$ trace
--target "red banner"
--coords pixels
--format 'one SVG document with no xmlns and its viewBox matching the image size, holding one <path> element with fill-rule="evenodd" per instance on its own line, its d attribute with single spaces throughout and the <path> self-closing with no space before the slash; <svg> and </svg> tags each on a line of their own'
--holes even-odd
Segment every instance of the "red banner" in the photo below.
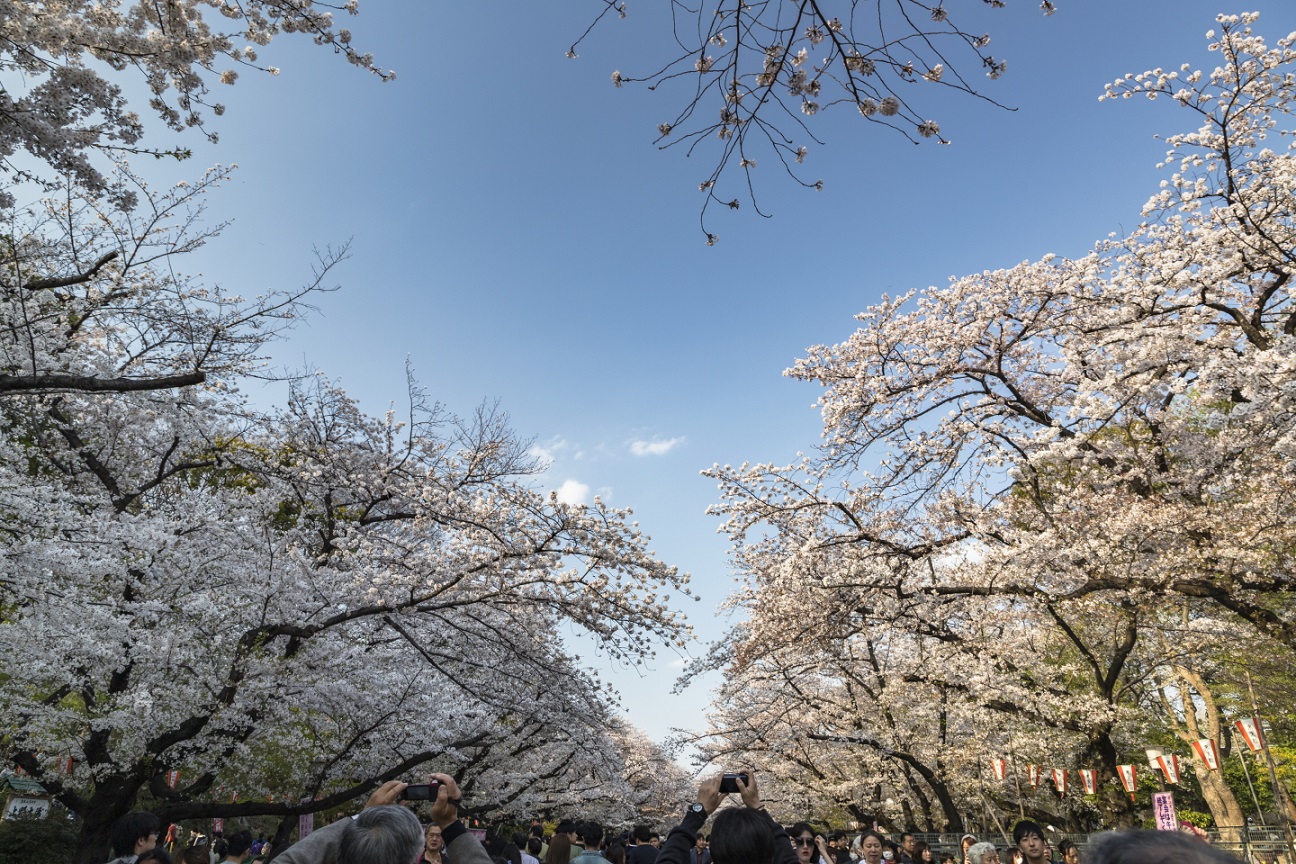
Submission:
<svg viewBox="0 0 1296 864">
<path fill-rule="evenodd" d="M 172 770 L 167 773 L 167 786 L 172 789 L 174 789 L 178 786 L 181 775 L 180 770 Z"/>
<path fill-rule="evenodd" d="M 1157 757 L 1157 762 L 1159 767 L 1162 772 L 1167 783 L 1176 784 L 1180 783 L 1180 774 L 1179 757 L 1176 755 L 1170 754 Z"/>
<path fill-rule="evenodd" d="M 1132 765 L 1118 765 L 1117 769 L 1123 786 L 1133 801 L 1137 787 L 1137 775 L 1136 766 Z"/>
<path fill-rule="evenodd" d="M 992 769 L 996 780 L 1001 781 L 1005 780 L 1006 776 L 1006 760 L 1001 758 L 991 760 Z"/>
<path fill-rule="evenodd" d="M 1032 763 L 1027 764 L 1028 782 L 1032 788 L 1037 788 L 1042 779 L 1043 771 L 1043 767 Z"/>
<path fill-rule="evenodd" d="M 1067 788 L 1067 769 L 1054 768 L 1051 771 L 1053 782 L 1057 790 L 1060 795 L 1065 795 Z"/>
<path fill-rule="evenodd" d="M 1252 752 L 1261 750 L 1265 745 L 1262 728 L 1257 718 L 1247 718 L 1236 721 L 1235 725 L 1249 748 Z"/>
<path fill-rule="evenodd" d="M 1193 742 L 1192 746 L 1198 757 L 1208 770 L 1219 770 L 1220 766 L 1219 751 L 1216 742 L 1212 739 L 1201 739 Z"/>
<path fill-rule="evenodd" d="M 1084 790 L 1084 794 L 1089 795 L 1095 795 L 1097 792 L 1097 771 L 1092 769 L 1080 769 L 1079 773 Z"/>
</svg>

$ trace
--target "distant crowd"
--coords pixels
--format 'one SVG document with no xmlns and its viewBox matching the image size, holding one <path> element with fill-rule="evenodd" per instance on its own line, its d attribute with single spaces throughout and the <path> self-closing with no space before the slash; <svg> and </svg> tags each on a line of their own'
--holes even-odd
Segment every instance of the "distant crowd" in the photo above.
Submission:
<svg viewBox="0 0 1296 864">
<path fill-rule="evenodd" d="M 375 791 L 359 814 L 337 820 L 282 850 L 245 830 L 209 838 L 194 834 L 183 845 L 173 825 L 164 833 L 155 815 L 135 812 L 120 819 L 112 831 L 113 864 L 315 864 L 884 864 L 1226 864 L 1239 861 L 1194 837 L 1176 832 L 1135 831 L 1104 834 L 1084 852 L 1065 839 L 1053 849 L 1042 826 L 1025 819 L 1013 826 L 1012 845 L 1003 846 L 965 834 L 956 850 L 936 850 L 907 832 L 891 837 L 872 829 L 855 834 L 816 831 L 808 822 L 798 822 L 786 829 L 763 808 L 755 776 L 747 774 L 716 776 L 701 782 L 696 797 L 664 839 L 650 824 L 613 834 L 596 822 L 563 821 L 550 836 L 536 819 L 528 830 L 505 834 L 469 830 L 458 814 L 463 801 L 456 781 L 448 775 L 434 774 L 425 788 L 392 781 Z M 423 789 L 431 802 L 429 824 L 422 824 L 405 800 L 407 791 Z M 729 794 L 737 794 L 742 806 L 726 806 Z M 710 834 L 702 831 L 711 820 Z"/>
</svg>

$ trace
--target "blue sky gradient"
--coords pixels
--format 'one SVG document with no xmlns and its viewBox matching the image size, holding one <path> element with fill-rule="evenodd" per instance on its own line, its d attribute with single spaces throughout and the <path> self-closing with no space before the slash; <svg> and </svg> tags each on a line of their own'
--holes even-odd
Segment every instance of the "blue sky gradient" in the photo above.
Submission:
<svg viewBox="0 0 1296 864">
<path fill-rule="evenodd" d="M 377 412 L 403 400 L 406 357 L 431 395 L 461 414 L 495 398 L 553 460 L 542 486 L 587 490 L 635 511 L 662 558 L 692 573 L 702 600 L 689 609 L 702 644 L 721 637 L 727 624 L 714 611 L 733 585 L 716 520 L 703 514 L 716 492 L 697 472 L 715 462 L 788 461 L 818 443 L 817 390 L 780 377 L 809 344 L 842 341 L 853 329 L 852 315 L 882 296 L 1047 254 L 1080 255 L 1105 234 L 1132 227 L 1161 177 L 1155 168 L 1166 147 L 1153 136 L 1196 128 L 1195 116 L 1164 101 L 1097 102 L 1106 81 L 1154 67 L 1215 67 L 1203 36 L 1220 12 L 1262 11 L 1257 30 L 1272 41 L 1296 28 L 1296 6 L 1288 0 L 1254 0 L 1237 9 L 1199 0 L 1064 0 L 1051 18 L 1019 0 L 998 11 L 969 0 L 945 4 L 970 30 L 987 29 L 1009 70 L 998 82 L 963 70 L 1007 110 L 949 91 L 914 101 L 952 143 L 916 145 L 840 106 L 813 118 L 826 146 L 812 147 L 805 167 L 826 182 L 819 193 L 789 183 L 772 161 L 757 190 L 769 220 L 746 208 L 709 217 L 720 244 L 708 249 L 696 222 L 708 157 L 655 150 L 656 125 L 676 116 L 682 93 L 611 86 L 610 72 L 643 73 L 670 47 L 660 4 L 630 3 L 628 19 L 604 21 L 571 61 L 563 53 L 601 6 L 599 0 L 505 4 L 366 1 L 351 25 L 357 44 L 399 75 L 386 85 L 298 38 L 274 43 L 260 59 L 284 70 L 273 78 L 246 73 L 216 95 L 229 106 L 216 147 L 186 134 L 194 160 L 146 167 L 157 180 L 192 179 L 209 163 L 239 163 L 234 180 L 211 201 L 211 216 L 236 222 L 193 262 L 208 280 L 248 294 L 305 281 L 313 246 L 353 240 L 352 258 L 337 272 L 345 290 L 320 298 L 321 312 L 276 347 L 276 362 L 321 369 Z M 631 719 L 659 739 L 673 726 L 702 728 L 709 695 L 705 681 L 668 698 L 680 660 L 666 652 L 643 674 L 590 661 L 619 685 Z"/>
</svg>

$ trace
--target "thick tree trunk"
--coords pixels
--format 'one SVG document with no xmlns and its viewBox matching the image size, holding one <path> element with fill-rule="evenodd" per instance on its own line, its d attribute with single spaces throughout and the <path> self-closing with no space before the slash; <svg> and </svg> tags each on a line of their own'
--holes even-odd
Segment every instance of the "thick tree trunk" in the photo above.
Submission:
<svg viewBox="0 0 1296 864">
<path fill-rule="evenodd" d="M 1104 782 L 1099 784 L 1097 792 L 1098 807 L 1103 816 L 1104 823 L 1110 828 L 1122 828 L 1135 827 L 1136 817 L 1133 804 L 1119 784 Z M 1116 748 L 1110 736 L 1110 729 L 1104 728 L 1091 738 L 1087 748 L 1087 756 L 1101 765 L 1101 777 L 1112 778 L 1119 776 L 1117 769 L 1118 756 Z"/>
<path fill-rule="evenodd" d="M 270 860 L 277 856 L 279 852 L 287 847 L 294 831 L 299 826 L 300 816 L 292 815 L 283 818 L 277 828 L 271 841 L 272 846 Z"/>
<path fill-rule="evenodd" d="M 1180 680 L 1179 696 L 1183 714 L 1182 723 L 1172 722 L 1178 719 L 1168 712 L 1177 736 L 1191 747 L 1192 741 L 1209 738 L 1222 746 L 1220 713 L 1210 687 L 1201 675 L 1183 666 L 1175 666 L 1175 672 Z M 1210 771 L 1192 749 L 1194 772 L 1217 829 L 1226 842 L 1240 843 L 1243 839 L 1245 815 L 1236 797 L 1223 778 L 1222 771 Z M 1204 710 L 1204 724 L 1199 721 L 1197 710 L 1198 703 Z M 1224 759 L 1228 752 L 1221 747 L 1220 760 Z M 1192 695 L 1195 690 L 1199 701 L 1194 703 Z M 1163 694 L 1163 702 L 1168 708 L 1170 703 Z"/>
<path fill-rule="evenodd" d="M 1221 771 L 1210 771 L 1194 756 L 1195 772 L 1205 801 L 1223 841 L 1229 843 L 1242 843 L 1244 831 L 1245 815 L 1235 795 L 1225 782 Z"/>
<path fill-rule="evenodd" d="M 140 787 L 123 778 L 107 778 L 97 783 L 94 792 L 83 809 L 78 814 L 82 820 L 81 830 L 72 864 L 100 864 L 114 857 L 110 849 L 110 834 L 113 824 L 132 809 Z"/>
</svg>

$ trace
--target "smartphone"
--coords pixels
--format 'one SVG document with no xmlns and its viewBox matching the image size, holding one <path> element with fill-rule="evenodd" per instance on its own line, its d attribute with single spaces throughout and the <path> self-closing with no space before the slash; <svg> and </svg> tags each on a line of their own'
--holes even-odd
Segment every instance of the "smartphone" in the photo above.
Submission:
<svg viewBox="0 0 1296 864">
<path fill-rule="evenodd" d="M 441 784 L 435 782 L 430 784 L 412 784 L 407 786 L 400 794 L 401 800 L 420 801 L 435 801 Z"/>
<path fill-rule="evenodd" d="M 738 793 L 740 790 L 737 782 L 737 778 L 741 778 L 744 785 L 749 784 L 749 775 L 745 772 L 740 773 L 727 773 L 723 775 L 719 791 L 722 793 Z"/>
</svg>

